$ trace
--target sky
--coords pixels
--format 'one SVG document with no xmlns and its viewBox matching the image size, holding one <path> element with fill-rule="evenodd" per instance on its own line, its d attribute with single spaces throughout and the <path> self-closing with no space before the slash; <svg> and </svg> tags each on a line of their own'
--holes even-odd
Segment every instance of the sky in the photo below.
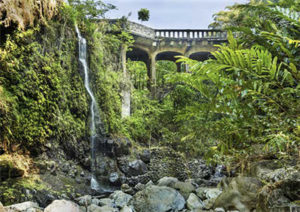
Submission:
<svg viewBox="0 0 300 212">
<path fill-rule="evenodd" d="M 144 8 L 149 9 L 150 13 L 150 18 L 148 22 L 143 22 L 143 24 L 156 29 L 161 29 L 165 28 L 172 29 L 206 29 L 213 20 L 212 15 L 217 12 L 225 9 L 226 6 L 231 5 L 235 3 L 245 3 L 249 0 L 104 0 L 105 3 L 109 3 L 114 5 L 119 9 L 111 11 L 106 14 L 106 18 L 119 18 L 123 16 L 127 16 L 131 12 L 132 14 L 129 18 L 129 20 L 141 23 L 138 19 L 137 13 L 139 9 Z"/>
</svg>

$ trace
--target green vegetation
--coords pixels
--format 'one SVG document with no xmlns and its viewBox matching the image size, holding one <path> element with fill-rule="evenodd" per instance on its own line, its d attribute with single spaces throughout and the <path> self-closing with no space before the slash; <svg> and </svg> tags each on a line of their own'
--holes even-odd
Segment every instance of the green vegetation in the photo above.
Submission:
<svg viewBox="0 0 300 212">
<path fill-rule="evenodd" d="M 148 21 L 150 17 L 150 13 L 148 9 L 144 8 L 143 8 L 139 10 L 138 13 L 138 20 L 144 21 Z"/>
<path fill-rule="evenodd" d="M 84 88 L 77 57 L 77 39 L 74 28 L 75 22 L 88 42 L 89 62 L 91 85 L 96 97 L 107 133 L 114 137 L 127 137 L 143 146 L 166 145 L 190 155 L 205 155 L 213 161 L 250 156 L 258 144 L 266 152 L 285 158 L 296 153 L 299 143 L 300 127 L 299 112 L 299 52 L 299 0 L 279 1 L 275 3 L 262 1 L 252 1 L 248 4 L 231 6 L 228 11 L 217 13 L 212 27 L 229 30 L 229 43 L 219 46 L 219 50 L 213 53 L 214 58 L 206 61 L 198 62 L 182 57 L 180 61 L 188 64 L 190 73 L 178 73 L 176 64 L 166 61 L 161 61 L 156 64 L 157 71 L 156 94 L 155 99 L 148 90 L 149 82 L 146 65 L 140 62 L 127 61 L 127 69 L 130 76 L 130 84 L 124 79 L 120 62 L 120 49 L 125 46 L 130 47 L 134 39 L 126 32 L 126 20 L 121 19 L 118 23 L 112 24 L 97 20 L 115 6 L 98 1 L 70 0 L 70 6 L 59 1 L 49 1 L 48 10 L 37 16 L 28 16 L 28 12 L 35 15 L 45 7 L 33 1 L 23 10 L 19 10 L 16 16 L 8 12 L 21 5 L 14 4 L 10 5 L 5 1 L 0 2 L 0 29 L 4 31 L 0 39 L 0 141 L 5 150 L 10 150 L 12 146 L 28 149 L 35 155 L 41 150 L 40 145 L 50 141 L 59 143 L 88 141 L 89 131 L 89 98 Z M 125 119 L 121 119 L 121 91 L 126 86 L 130 87 L 132 96 L 131 116 Z M 144 21 L 149 19 L 149 10 L 142 8 L 139 12 L 139 19 Z"/>
</svg>

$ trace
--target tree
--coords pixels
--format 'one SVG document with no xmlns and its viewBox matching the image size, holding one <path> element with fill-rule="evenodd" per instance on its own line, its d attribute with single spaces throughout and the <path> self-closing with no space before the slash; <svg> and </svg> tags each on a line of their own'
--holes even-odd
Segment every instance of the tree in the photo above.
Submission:
<svg viewBox="0 0 300 212">
<path fill-rule="evenodd" d="M 150 16 L 149 11 L 148 9 L 144 8 L 143 8 L 139 10 L 138 13 L 138 19 L 142 21 L 148 21 Z"/>
</svg>

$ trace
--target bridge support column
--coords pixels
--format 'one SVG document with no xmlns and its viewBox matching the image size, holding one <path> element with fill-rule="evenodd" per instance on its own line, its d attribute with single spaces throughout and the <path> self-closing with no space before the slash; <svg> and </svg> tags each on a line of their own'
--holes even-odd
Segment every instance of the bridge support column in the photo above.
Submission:
<svg viewBox="0 0 300 212">
<path fill-rule="evenodd" d="M 121 56 L 122 68 L 123 76 L 121 88 L 122 90 L 122 109 L 121 114 L 122 118 L 124 118 L 130 116 L 130 112 L 131 96 L 131 84 L 129 76 L 126 69 L 126 56 L 127 46 L 123 45 L 121 48 Z"/>
<path fill-rule="evenodd" d="M 149 58 L 146 64 L 147 66 L 149 80 L 148 84 L 148 88 L 151 92 L 153 97 L 155 97 L 156 93 L 156 66 L 155 68 L 156 64 L 156 60 L 155 55 L 150 54 L 149 57 Z"/>
</svg>

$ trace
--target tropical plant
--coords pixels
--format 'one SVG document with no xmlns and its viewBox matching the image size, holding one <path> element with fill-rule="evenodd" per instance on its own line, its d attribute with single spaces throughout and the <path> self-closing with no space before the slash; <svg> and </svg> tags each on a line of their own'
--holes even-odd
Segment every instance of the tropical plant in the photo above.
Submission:
<svg viewBox="0 0 300 212">
<path fill-rule="evenodd" d="M 145 8 L 141 8 L 138 12 L 138 20 L 144 21 L 148 21 L 150 17 L 150 15 L 149 10 Z"/>
</svg>

